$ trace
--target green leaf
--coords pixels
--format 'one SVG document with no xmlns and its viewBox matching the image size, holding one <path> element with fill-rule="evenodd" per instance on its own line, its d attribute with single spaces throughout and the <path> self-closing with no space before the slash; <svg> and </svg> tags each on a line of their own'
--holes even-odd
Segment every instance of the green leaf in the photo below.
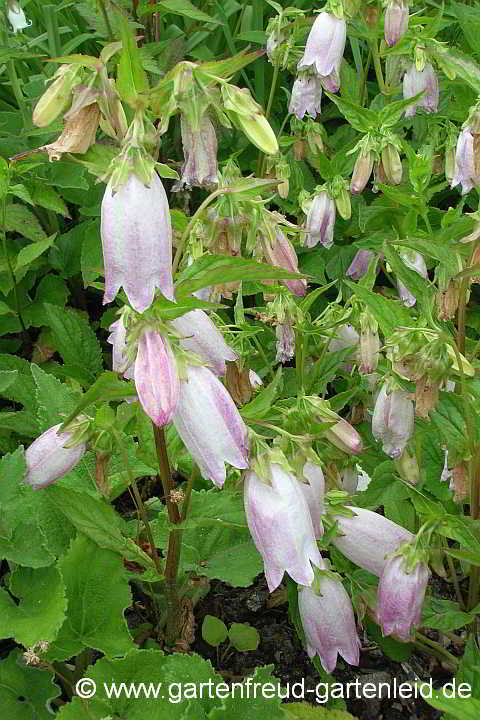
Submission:
<svg viewBox="0 0 480 720">
<path fill-rule="evenodd" d="M 112 400 L 118 400 L 134 396 L 136 392 L 134 385 L 119 378 L 117 374 L 111 371 L 105 371 L 100 376 L 70 411 L 63 423 L 66 426 L 80 413 L 92 404 L 99 402 L 104 402 Z"/>
<path fill-rule="evenodd" d="M 376 128 L 379 122 L 378 115 L 375 111 L 360 106 L 336 95 L 326 92 L 326 94 L 337 106 L 352 127 L 362 133 L 366 133 L 373 128 Z"/>
<path fill-rule="evenodd" d="M 450 686 L 446 698 L 443 694 L 438 694 L 432 698 L 425 697 L 426 702 L 433 707 L 444 712 L 448 713 L 449 718 L 457 720 L 477 720 L 480 716 L 480 700 L 472 698 L 462 698 L 457 696 L 458 690 L 456 692 L 450 682 L 445 685 Z M 464 687 L 464 691 L 468 696 L 468 687 Z"/>
<path fill-rule="evenodd" d="M 453 548 L 449 548 L 444 551 L 451 556 L 456 558 L 464 562 L 472 564 L 476 566 L 480 566 L 480 552 L 476 552 L 465 550 Z"/>
<path fill-rule="evenodd" d="M 215 616 L 209 615 L 205 615 L 202 625 L 202 638 L 210 645 L 217 648 L 221 643 L 225 641 L 228 635 L 228 631 L 224 622 Z"/>
<path fill-rule="evenodd" d="M 61 694 L 61 690 L 54 682 L 54 672 L 44 669 L 24 664 L 21 650 L 15 649 L 5 659 L 0 662 L 0 706 L 5 717 L 9 720 L 52 720 L 52 715 L 50 709 L 50 702 Z"/>
<path fill-rule="evenodd" d="M 33 212 L 23 205 L 15 203 L 11 203 L 6 205 L 5 214 L 5 228 L 6 232 L 13 232 L 34 242 L 43 241 L 48 237 Z"/>
<path fill-rule="evenodd" d="M 30 647 L 41 641 L 51 642 L 56 636 L 59 629 L 64 621 L 67 604 L 64 585 L 61 574 L 54 566 L 43 568 L 18 568 L 12 573 L 8 585 L 9 593 L 5 590 L 0 590 L 0 637 L 13 637 L 19 644 Z"/>
<path fill-rule="evenodd" d="M 242 407 L 240 411 L 243 417 L 247 419 L 261 419 L 270 411 L 275 400 L 281 392 L 283 384 L 282 373 L 282 368 L 279 367 L 272 382 L 268 385 L 260 390 L 254 398 L 249 403 Z"/>
<path fill-rule="evenodd" d="M 438 43 L 428 43 L 428 51 L 438 63 L 441 69 L 449 76 L 458 76 L 471 87 L 478 94 L 480 91 L 480 66 L 472 59 L 454 47 Z"/>
<path fill-rule="evenodd" d="M 398 279 L 414 294 L 418 301 L 422 301 L 427 293 L 433 291 L 426 280 L 417 272 L 406 265 L 393 247 L 385 244 L 383 250 L 386 258 L 393 271 Z"/>
<path fill-rule="evenodd" d="M 344 283 L 359 297 L 371 311 L 385 336 L 391 335 L 398 326 L 410 326 L 410 314 L 400 301 L 391 300 L 369 290 L 356 283 L 344 279 Z"/>
<path fill-rule="evenodd" d="M 87 537 L 80 534 L 73 542 L 68 552 L 59 562 L 59 568 L 64 579 L 68 604 L 68 615 L 55 640 L 50 647 L 47 656 L 50 660 L 64 660 L 76 655 L 85 648 L 93 648 L 110 656 L 121 655 L 133 649 L 133 642 L 128 631 L 123 611 L 131 605 L 131 595 L 127 580 L 122 558 L 116 553 L 100 547 Z"/>
<path fill-rule="evenodd" d="M 29 265 L 53 245 L 56 234 L 51 235 L 51 236 L 22 248 L 18 254 L 15 268 L 13 272 L 17 273 L 19 269 Z"/>
<path fill-rule="evenodd" d="M 0 371 L 0 393 L 2 393 L 14 383 L 17 378 L 18 374 L 18 370 L 9 370 L 5 371 Z"/>
<path fill-rule="evenodd" d="M 368 634 L 381 648 L 388 657 L 397 662 L 405 662 L 411 656 L 413 649 L 413 645 L 410 643 L 403 643 L 390 636 L 384 637 L 379 627 L 372 621 L 368 618 L 365 618 L 365 623 Z"/>
<path fill-rule="evenodd" d="M 253 651 L 257 649 L 260 642 L 260 636 L 257 630 L 247 623 L 232 623 L 232 624 L 228 631 L 228 636 L 231 643 L 239 652 Z"/>
<path fill-rule="evenodd" d="M 40 431 L 43 432 L 49 428 L 59 423 L 64 421 L 66 415 L 74 409 L 77 402 L 77 396 L 66 384 L 62 383 L 54 376 L 45 372 L 35 364 L 32 364 L 31 369 L 33 378 L 36 385 L 37 415 Z"/>
<path fill-rule="evenodd" d="M 230 696 L 224 700 L 222 706 L 213 709 L 209 716 L 209 720 L 243 720 L 257 718 L 264 720 L 285 720 L 286 716 L 281 701 L 276 692 L 272 698 L 264 697 L 264 693 L 259 692 L 253 696 L 245 694 L 243 699 L 236 693 L 234 697 Z M 256 667 L 255 672 L 252 679 L 252 683 L 258 683 L 263 686 L 273 682 L 276 688 L 278 684 L 278 680 L 271 675 L 272 665 L 263 667 Z"/>
<path fill-rule="evenodd" d="M 422 626 L 424 626 L 445 632 L 454 630 L 470 624 L 475 619 L 473 614 L 464 612 L 459 609 L 458 603 L 442 598 L 437 598 L 433 596 L 427 598 L 423 610 Z"/>
<path fill-rule="evenodd" d="M 57 306 L 46 303 L 45 307 L 49 321 L 49 325 L 52 331 L 57 348 L 66 366 L 66 370 L 85 385 L 89 385 L 102 370 L 103 364 L 102 354 L 100 345 L 87 319 L 74 310 L 68 309 L 62 309 Z"/>
<path fill-rule="evenodd" d="M 284 706 L 287 713 L 288 720 L 355 720 L 355 718 L 348 712 L 341 710 L 322 707 L 316 707 L 303 702 L 301 703 L 289 703 Z"/>
<path fill-rule="evenodd" d="M 147 91 L 148 87 L 147 77 L 143 69 L 135 37 L 129 27 L 127 21 L 124 17 L 119 15 L 120 21 L 120 29 L 122 44 L 122 49 L 119 60 L 116 84 L 116 88 L 121 98 L 130 105 L 134 107 L 137 100 L 138 95 Z"/>
<path fill-rule="evenodd" d="M 71 218 L 67 207 L 62 197 L 54 190 L 54 188 L 40 181 L 34 181 L 28 185 L 33 203 L 59 214 L 67 218 Z"/>
</svg>

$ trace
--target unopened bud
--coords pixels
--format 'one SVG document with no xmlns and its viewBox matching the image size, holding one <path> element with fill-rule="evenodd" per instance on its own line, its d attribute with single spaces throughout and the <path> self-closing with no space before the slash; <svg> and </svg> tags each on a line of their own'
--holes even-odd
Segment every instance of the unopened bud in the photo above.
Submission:
<svg viewBox="0 0 480 720">
<path fill-rule="evenodd" d="M 80 65 L 68 64 L 70 65 L 62 65 L 55 74 L 53 82 L 40 98 L 33 112 L 33 123 L 39 127 L 44 127 L 50 125 L 68 106 L 71 100 L 73 86 L 80 71 Z"/>
<path fill-rule="evenodd" d="M 274 154 L 278 152 L 279 148 L 277 138 L 264 114 L 260 105 L 254 101 L 248 89 L 240 89 L 233 85 L 226 83 L 222 85 L 221 90 L 225 109 L 231 119 L 245 134 L 254 145 L 263 152 L 267 154 Z"/>
<path fill-rule="evenodd" d="M 389 184 L 394 185 L 400 184 L 402 180 L 403 169 L 399 153 L 396 147 L 390 143 L 382 150 L 381 156 L 384 172 Z"/>
<path fill-rule="evenodd" d="M 405 450 L 401 456 L 395 462 L 395 466 L 399 472 L 403 480 L 414 486 L 417 485 L 420 479 L 420 472 L 417 460 L 415 455 L 411 455 Z"/>
<path fill-rule="evenodd" d="M 384 27 L 385 41 L 389 47 L 394 46 L 404 35 L 408 27 L 409 15 L 408 4 L 408 0 L 390 0 L 387 6 L 385 14 L 385 23 Z"/>
<path fill-rule="evenodd" d="M 340 216 L 345 220 L 349 220 L 351 217 L 351 203 L 350 194 L 348 190 L 344 187 L 335 197 L 336 208 Z"/>
<path fill-rule="evenodd" d="M 372 172 L 374 159 L 374 155 L 372 151 L 360 152 L 356 160 L 351 180 L 350 189 L 352 194 L 357 194 L 362 193 L 370 178 Z"/>
</svg>

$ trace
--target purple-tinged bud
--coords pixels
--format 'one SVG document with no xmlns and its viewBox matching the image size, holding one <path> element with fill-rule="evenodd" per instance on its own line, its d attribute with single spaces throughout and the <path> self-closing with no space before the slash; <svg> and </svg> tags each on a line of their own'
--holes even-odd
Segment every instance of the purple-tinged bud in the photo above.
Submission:
<svg viewBox="0 0 480 720">
<path fill-rule="evenodd" d="M 126 329 L 122 317 L 113 323 L 109 327 L 110 334 L 106 341 L 112 345 L 112 371 L 122 373 L 126 379 L 134 379 L 134 364 L 129 362 L 127 355 L 126 334 Z"/>
<path fill-rule="evenodd" d="M 255 546 L 263 558 L 266 578 L 270 593 L 280 585 L 285 571 L 298 583 L 309 586 L 313 581 L 314 575 L 311 563 L 323 568 L 323 563 L 315 539 L 314 530 L 308 506 L 298 481 L 293 475 L 285 471 L 278 463 L 269 464 L 270 483 L 264 482 L 253 470 L 246 474 L 244 486 L 245 508 L 247 521 Z"/>
<path fill-rule="evenodd" d="M 363 442 L 361 437 L 351 424 L 339 416 L 339 421 L 327 429 L 326 436 L 331 443 L 336 447 L 346 453 L 357 455 L 363 451 Z"/>
<path fill-rule="evenodd" d="M 346 275 L 352 278 L 352 280 L 357 281 L 361 279 L 365 275 L 368 270 L 368 266 L 375 255 L 375 253 L 369 250 L 358 250 L 349 267 L 346 272 Z"/>
<path fill-rule="evenodd" d="M 275 235 L 275 242 L 272 244 L 269 238 L 263 237 L 263 245 L 266 258 L 270 264 L 293 272 L 298 272 L 298 259 L 294 247 L 286 236 L 282 231 L 277 229 Z M 282 281 L 292 293 L 298 296 L 305 296 L 307 284 L 305 279 L 287 279 Z"/>
<path fill-rule="evenodd" d="M 314 196 L 307 214 L 305 225 L 306 237 L 306 246 L 310 248 L 315 246 L 319 241 L 324 247 L 328 248 L 333 245 L 333 237 L 336 214 L 335 202 L 326 191 L 323 191 Z"/>
<path fill-rule="evenodd" d="M 430 573 L 426 564 L 422 562 L 418 562 L 413 570 L 408 570 L 405 557 L 395 556 L 388 560 L 380 580 L 377 592 L 376 611 L 376 620 L 381 627 L 384 636 L 394 635 L 401 640 L 408 642 L 411 638 L 414 627 L 420 624 L 423 604 Z"/>
<path fill-rule="evenodd" d="M 174 185 L 173 190 L 176 191 L 185 188 L 189 189 L 193 187 L 208 187 L 218 183 L 217 155 L 217 141 L 214 127 L 207 115 L 202 116 L 198 129 L 193 129 L 186 116 L 181 114 L 181 130 L 183 149 L 185 161 L 182 170 L 180 181 Z"/>
<path fill-rule="evenodd" d="M 372 419 L 372 432 L 375 439 L 382 442 L 382 450 L 393 459 L 400 457 L 413 433 L 414 427 L 414 405 L 407 393 L 400 391 L 387 392 L 386 382 L 382 387 L 377 398 Z"/>
<path fill-rule="evenodd" d="M 183 337 L 180 341 L 181 347 L 198 355 L 203 361 L 207 363 L 217 375 L 224 375 L 226 371 L 225 361 L 235 361 L 237 357 L 236 353 L 228 346 L 222 334 L 204 311 L 195 309 L 171 321 L 171 325 Z"/>
<path fill-rule="evenodd" d="M 295 356 L 295 334 L 291 322 L 281 322 L 276 325 L 276 363 L 287 363 Z"/>
<path fill-rule="evenodd" d="M 376 371 L 378 363 L 380 347 L 380 341 L 378 331 L 378 325 L 367 310 L 361 317 L 361 326 L 359 356 L 359 370 L 360 374 L 370 374 Z"/>
<path fill-rule="evenodd" d="M 325 491 L 325 480 L 323 472 L 320 466 L 309 461 L 304 464 L 302 472 L 303 476 L 309 483 L 300 483 L 300 487 L 307 502 L 314 530 L 315 536 L 318 539 L 322 537 L 324 533 L 322 518 L 325 511 L 324 499 Z"/>
<path fill-rule="evenodd" d="M 407 251 L 400 254 L 405 265 L 419 274 L 426 279 L 428 275 L 428 273 L 425 261 L 422 255 L 415 251 Z M 397 287 L 401 300 L 406 307 L 413 307 L 416 303 L 416 298 L 400 280 L 397 280 Z"/>
<path fill-rule="evenodd" d="M 408 0 L 390 0 L 385 11 L 384 32 L 385 40 L 386 44 L 390 47 L 394 46 L 404 35 L 407 31 L 409 19 Z"/>
<path fill-rule="evenodd" d="M 145 412 L 157 426 L 162 427 L 170 422 L 179 400 L 179 381 L 175 359 L 167 339 L 152 329 L 145 329 L 139 340 L 134 372 L 136 390 L 140 402 Z"/>
<path fill-rule="evenodd" d="M 248 446 L 247 429 L 230 395 L 222 384 L 208 368 L 201 366 L 187 366 L 187 378 L 180 383 L 180 395 L 176 410 L 173 416 L 173 422 L 180 437 L 195 461 L 198 465 L 203 477 L 212 480 L 217 487 L 222 487 L 226 478 L 225 462 L 239 469 L 248 468 Z"/>
<path fill-rule="evenodd" d="M 365 152 L 361 151 L 356 160 L 351 180 L 350 188 L 351 194 L 359 194 L 363 192 L 370 178 L 373 169 L 374 159 L 374 153 L 370 151 Z"/>
<path fill-rule="evenodd" d="M 382 575 L 387 561 L 387 556 L 396 551 L 401 545 L 412 540 L 414 536 L 408 530 L 377 513 L 363 508 L 348 507 L 355 514 L 351 516 L 337 515 L 333 518 L 337 521 L 338 530 L 341 534 L 334 537 L 331 542 L 353 563 L 379 577 Z"/>
<path fill-rule="evenodd" d="M 385 176 L 389 184 L 394 185 L 400 184 L 402 180 L 403 170 L 402 164 L 399 153 L 396 147 L 389 143 L 384 148 L 381 153 L 382 165 Z"/>
<path fill-rule="evenodd" d="M 357 633 L 351 600 L 340 580 L 320 571 L 317 576 L 313 587 L 300 587 L 298 597 L 298 604 L 300 616 L 305 635 L 308 657 L 313 658 L 317 653 L 325 671 L 331 673 L 336 667 L 338 654 L 342 657 L 351 665 L 358 665 L 361 643 Z"/>
<path fill-rule="evenodd" d="M 34 441 L 25 452 L 26 471 L 25 484 L 32 486 L 35 490 L 45 488 L 66 474 L 75 467 L 85 454 L 86 450 L 86 443 L 80 443 L 74 446 L 68 446 L 72 439 L 72 432 L 59 432 L 61 423 L 50 428 Z"/>
<path fill-rule="evenodd" d="M 415 115 L 417 108 L 422 108 L 428 112 L 436 112 L 438 108 L 439 96 L 439 92 L 438 83 L 435 71 L 431 64 L 427 63 L 422 71 L 418 71 L 414 62 L 405 74 L 403 80 L 403 98 L 406 100 L 413 97 L 423 91 L 423 95 L 405 109 L 405 117 L 411 117 Z"/>
<path fill-rule="evenodd" d="M 320 116 L 321 110 L 322 86 L 318 75 L 309 75 L 305 74 L 296 78 L 293 85 L 291 98 L 289 106 L 289 113 L 295 114 L 298 119 L 302 120 L 306 114 L 315 119 L 318 113 Z"/>
<path fill-rule="evenodd" d="M 157 287 L 167 299 L 173 300 L 172 257 L 172 230 L 167 197 L 160 179 L 157 174 L 153 173 L 150 186 L 146 186 L 134 173 L 130 173 L 126 182 L 114 192 L 110 181 L 105 191 L 101 209 L 101 232 L 105 269 L 105 285 L 104 304 L 114 300 L 119 290 L 123 286 L 130 303 L 136 311 L 142 313 L 152 304 Z"/>
<path fill-rule="evenodd" d="M 472 188 L 480 185 L 480 176 L 477 170 L 476 165 L 474 144 L 475 140 L 470 128 L 466 127 L 460 132 L 457 143 L 455 158 L 455 169 L 454 176 L 451 182 L 451 188 L 461 183 L 462 189 L 462 194 L 468 193 Z"/>
<path fill-rule="evenodd" d="M 340 19 L 329 13 L 322 12 L 316 18 L 306 42 L 305 53 L 297 66 L 299 70 L 311 67 L 323 78 L 330 78 L 333 72 L 338 76 L 346 41 L 346 23 L 344 19 Z"/>
</svg>

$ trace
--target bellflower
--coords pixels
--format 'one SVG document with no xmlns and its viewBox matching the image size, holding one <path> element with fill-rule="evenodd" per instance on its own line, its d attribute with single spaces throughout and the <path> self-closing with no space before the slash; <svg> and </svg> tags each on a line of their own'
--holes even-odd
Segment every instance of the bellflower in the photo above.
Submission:
<svg viewBox="0 0 480 720">
<path fill-rule="evenodd" d="M 306 236 L 306 246 L 310 248 L 315 246 L 319 241 L 324 247 L 328 248 L 333 245 L 333 235 L 336 216 L 336 209 L 334 200 L 329 195 L 326 191 L 322 191 L 314 196 L 307 214 L 305 225 Z"/>
<path fill-rule="evenodd" d="M 104 304 L 113 301 L 122 285 L 130 303 L 137 312 L 143 313 L 153 302 L 156 288 L 159 288 L 166 298 L 173 300 L 172 257 L 172 231 L 167 197 L 161 181 L 157 174 L 153 173 L 150 186 L 146 186 L 134 173 L 130 173 L 126 182 L 114 192 L 111 180 L 107 186 L 101 206 L 101 232 L 105 269 L 105 285 Z"/>
<path fill-rule="evenodd" d="M 312 67 L 320 77 L 329 91 L 336 92 L 339 88 L 339 72 L 346 41 L 346 23 L 344 19 L 340 19 L 329 13 L 323 11 L 317 17 L 308 36 L 304 54 L 297 66 L 299 70 Z"/>
<path fill-rule="evenodd" d="M 212 480 L 217 487 L 222 487 L 226 478 L 225 463 L 229 463 L 240 470 L 248 467 L 248 446 L 247 429 L 230 395 L 222 384 L 208 368 L 201 366 L 187 366 L 187 378 L 181 381 L 179 401 L 173 417 L 173 422 L 180 437 L 199 467 L 203 477 Z"/>
<path fill-rule="evenodd" d="M 359 665 L 360 640 L 357 633 L 352 605 L 351 601 L 341 581 L 326 574 L 319 572 L 313 587 L 299 587 L 298 604 L 301 621 L 305 634 L 308 657 L 313 658 L 317 653 L 325 671 L 331 673 L 336 667 L 338 654 L 342 657 L 351 665 Z"/>
<path fill-rule="evenodd" d="M 372 432 L 375 439 L 382 442 L 382 449 L 390 458 L 399 458 L 404 450 L 413 433 L 414 425 L 414 404 L 405 392 L 394 390 L 389 393 L 386 382 L 382 387 L 376 401 L 372 419 Z"/>
<path fill-rule="evenodd" d="M 425 279 L 428 277 L 428 273 L 424 257 L 419 253 L 415 251 L 400 252 L 403 261 L 406 266 L 415 271 Z M 404 284 L 399 280 L 397 280 L 397 287 L 401 300 L 406 307 L 413 307 L 416 303 L 416 298 Z"/>
<path fill-rule="evenodd" d="M 472 133 L 471 128 L 467 126 L 460 132 L 456 147 L 454 176 L 451 182 L 451 188 L 461 183 L 462 189 L 462 194 L 466 194 L 474 187 L 480 185 L 480 175 L 477 171 L 474 148 L 474 137 Z"/>
<path fill-rule="evenodd" d="M 265 238 L 263 243 L 265 255 L 268 262 L 272 265 L 294 272 L 298 272 L 298 261 L 295 250 L 293 246 L 287 237 L 281 230 L 277 229 L 275 236 L 275 241 L 272 243 L 269 239 Z M 306 292 L 306 281 L 303 279 L 286 279 L 282 281 L 289 289 L 294 294 L 298 296 L 304 296 Z"/>
<path fill-rule="evenodd" d="M 384 30 L 385 42 L 390 47 L 394 46 L 404 35 L 407 31 L 409 19 L 408 0 L 389 0 L 385 13 Z"/>
<path fill-rule="evenodd" d="M 309 483 L 300 483 L 300 487 L 304 495 L 308 505 L 316 538 L 318 539 L 322 537 L 324 533 L 322 518 L 325 510 L 324 504 L 325 486 L 325 478 L 321 467 L 317 464 L 308 461 L 304 464 L 302 472 L 303 476 Z"/>
<path fill-rule="evenodd" d="M 405 557 L 399 556 L 394 556 L 387 561 L 378 586 L 376 606 L 376 620 L 382 629 L 384 636 L 394 635 L 407 643 L 411 638 L 412 632 L 416 626 L 420 624 L 425 594 L 430 574 L 427 565 L 419 561 L 412 570 L 408 569 Z"/>
<path fill-rule="evenodd" d="M 352 194 L 359 194 L 363 192 L 370 178 L 373 169 L 374 159 L 374 153 L 371 151 L 361 151 L 357 157 L 351 179 L 350 190 Z"/>
<path fill-rule="evenodd" d="M 346 272 L 346 275 L 356 281 L 360 280 L 366 273 L 368 271 L 368 267 L 375 254 L 375 253 L 369 250 L 362 250 L 357 251 L 357 252 Z"/>
<path fill-rule="evenodd" d="M 235 361 L 237 357 L 236 353 L 228 346 L 222 334 L 207 314 L 198 308 L 170 321 L 171 325 L 182 337 L 180 344 L 185 350 L 193 352 L 206 362 L 217 375 L 224 375 L 226 371 L 225 361 Z"/>
<path fill-rule="evenodd" d="M 349 507 L 354 516 L 337 515 L 333 518 L 337 521 L 338 530 L 341 534 L 332 538 L 332 543 L 353 563 L 379 577 L 381 576 L 387 562 L 387 556 L 397 550 L 401 545 L 412 540 L 414 536 L 408 530 L 377 513 L 363 508 Z"/>
<path fill-rule="evenodd" d="M 193 128 L 186 116 L 181 114 L 181 132 L 184 156 L 185 160 L 180 181 L 174 185 L 174 190 L 179 190 L 185 187 L 189 189 L 193 187 L 208 187 L 218 183 L 217 155 L 217 141 L 214 127 L 207 115 L 203 115 L 198 129 Z"/>
<path fill-rule="evenodd" d="M 130 364 L 127 356 L 126 333 L 124 322 L 122 317 L 109 326 L 110 334 L 106 341 L 112 345 L 112 371 L 122 373 L 126 379 L 134 379 L 134 364 Z"/>
<path fill-rule="evenodd" d="M 28 21 L 22 8 L 19 3 L 14 0 L 10 0 L 7 5 L 7 14 L 8 20 L 12 27 L 14 34 L 32 25 L 32 21 Z"/>
<path fill-rule="evenodd" d="M 415 63 L 413 63 L 403 77 L 403 98 L 406 100 L 413 97 L 423 91 L 423 95 L 405 109 L 405 117 L 411 117 L 415 115 L 417 108 L 422 108 L 428 112 L 436 112 L 438 108 L 439 96 L 439 91 L 437 77 L 434 68 L 430 63 L 426 63 L 424 68 L 421 72 L 416 69 Z"/>
<path fill-rule="evenodd" d="M 71 441 L 72 433 L 67 431 L 59 433 L 61 424 L 57 424 L 46 431 L 29 446 L 25 453 L 26 471 L 25 484 L 30 485 L 36 490 L 45 488 L 74 468 L 86 453 L 86 443 L 79 443 L 74 446 L 66 447 Z"/>
<path fill-rule="evenodd" d="M 291 360 L 295 354 L 295 334 L 291 322 L 281 322 L 276 325 L 276 363 L 285 363 Z"/>
<path fill-rule="evenodd" d="M 311 563 L 323 568 L 323 563 L 315 539 L 314 530 L 307 503 L 297 479 L 278 464 L 274 463 L 269 466 L 270 470 L 270 485 L 262 479 L 252 470 L 246 474 L 244 488 L 246 517 L 249 529 L 256 547 L 263 558 L 267 583 L 271 593 L 279 586 L 286 571 L 299 584 L 310 585 L 315 577 Z"/>
<path fill-rule="evenodd" d="M 167 339 L 154 330 L 146 329 L 142 334 L 139 341 L 134 371 L 135 384 L 139 400 L 145 412 L 157 426 L 162 427 L 170 422 L 179 400 L 179 380 L 174 356 Z"/>
<path fill-rule="evenodd" d="M 296 78 L 293 85 L 291 98 L 289 106 L 289 112 L 295 115 L 301 121 L 307 113 L 312 119 L 321 113 L 322 86 L 318 76 L 303 74 Z"/>
</svg>

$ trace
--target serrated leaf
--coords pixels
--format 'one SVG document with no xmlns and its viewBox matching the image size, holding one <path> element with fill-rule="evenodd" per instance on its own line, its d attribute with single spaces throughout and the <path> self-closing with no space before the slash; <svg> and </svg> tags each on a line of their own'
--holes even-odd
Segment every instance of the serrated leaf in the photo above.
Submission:
<svg viewBox="0 0 480 720">
<path fill-rule="evenodd" d="M 472 698 L 464 698 L 456 697 L 450 683 L 447 695 L 438 694 L 432 698 L 428 697 L 424 698 L 429 705 L 448 714 L 448 717 L 457 720 L 477 720 L 480 715 L 480 700 Z"/>
<path fill-rule="evenodd" d="M 426 599 L 423 610 L 422 626 L 424 626 L 444 632 L 452 631 L 467 625 L 474 621 L 474 615 L 463 611 L 459 609 L 458 603 L 442 598 L 437 598 L 433 596 Z"/>
<path fill-rule="evenodd" d="M 280 693 L 276 693 L 273 698 L 265 698 L 262 693 L 255 693 L 253 697 L 245 693 L 245 697 L 242 700 L 236 693 L 234 697 L 230 696 L 223 701 L 222 707 L 215 708 L 209 715 L 209 720 L 243 720 L 250 718 L 261 718 L 261 720 L 286 720 L 286 714 L 284 709 L 281 704 Z M 253 683 L 259 683 L 259 687 L 264 686 L 268 683 L 273 683 L 276 687 L 279 681 L 271 675 L 272 665 L 268 666 L 255 668 L 255 672 L 252 679 Z"/>
<path fill-rule="evenodd" d="M 70 215 L 67 206 L 62 198 L 54 189 L 54 188 L 39 181 L 36 181 L 29 185 L 30 193 L 33 203 L 37 205 L 62 215 L 63 217 L 70 218 Z"/>
<path fill-rule="evenodd" d="M 400 326 L 409 326 L 410 322 L 410 314 L 400 301 L 391 300 L 369 290 L 360 285 L 344 279 L 344 282 L 365 304 L 371 311 L 385 336 L 391 335 L 396 328 Z"/>
<path fill-rule="evenodd" d="M 22 650 L 14 649 L 5 660 L 0 661 L 0 706 L 5 717 L 11 720 L 52 720 L 52 715 L 50 709 L 50 702 L 61 694 L 61 690 L 54 682 L 54 674 L 51 670 L 27 665 L 22 661 Z"/>
<path fill-rule="evenodd" d="M 39 257 L 52 246 L 56 236 L 56 233 L 42 240 L 23 247 L 18 254 L 16 264 L 14 270 L 16 274 L 20 269 L 30 264 Z"/>
<path fill-rule="evenodd" d="M 117 553 L 100 547 L 89 538 L 80 534 L 72 543 L 67 553 L 59 562 L 59 568 L 63 577 L 68 603 L 68 616 L 59 631 L 56 639 L 49 648 L 48 655 L 49 660 L 64 660 L 76 655 L 86 648 L 93 648 L 110 656 L 121 655 L 133 648 L 133 641 L 128 631 L 123 611 L 132 603 L 131 595 L 122 559 Z"/>
<path fill-rule="evenodd" d="M 378 126 L 378 113 L 372 110 L 355 104 L 344 98 L 326 92 L 327 96 L 334 102 L 352 127 L 360 132 L 365 133 Z"/>
<path fill-rule="evenodd" d="M 9 370 L 5 371 L 0 371 L 0 393 L 2 393 L 13 384 L 17 378 L 18 374 L 18 370 Z"/>
<path fill-rule="evenodd" d="M 19 644 L 30 647 L 41 641 L 51 642 L 55 638 L 60 627 L 64 622 L 67 603 L 65 595 L 65 587 L 60 573 L 54 566 L 43 568 L 18 568 L 11 575 L 8 586 L 9 592 L 5 590 L 0 590 L 0 637 L 13 637 Z"/>
<path fill-rule="evenodd" d="M 148 83 L 147 78 L 142 66 L 136 40 L 131 31 L 125 18 L 121 15 L 120 30 L 122 42 L 122 48 L 119 59 L 116 84 L 116 88 L 121 98 L 133 107 L 139 94 L 145 92 L 148 88 Z"/>
<path fill-rule="evenodd" d="M 64 425 L 68 425 L 79 413 L 89 406 L 98 402 L 104 402 L 112 400 L 119 400 L 134 396 L 136 391 L 132 383 L 126 382 L 118 377 L 117 373 L 110 371 L 105 371 L 95 382 L 69 412 L 63 422 Z"/>
<path fill-rule="evenodd" d="M 17 203 L 12 203 L 6 205 L 5 214 L 5 228 L 6 232 L 14 232 L 34 242 L 44 241 L 48 237 L 34 213 L 25 206 Z"/>
<path fill-rule="evenodd" d="M 38 410 L 37 415 L 40 431 L 43 432 L 54 425 L 64 421 L 65 417 L 73 410 L 78 401 L 75 393 L 51 374 L 44 372 L 41 368 L 32 363 L 31 369 L 33 378 L 36 385 L 36 394 Z"/>
</svg>

